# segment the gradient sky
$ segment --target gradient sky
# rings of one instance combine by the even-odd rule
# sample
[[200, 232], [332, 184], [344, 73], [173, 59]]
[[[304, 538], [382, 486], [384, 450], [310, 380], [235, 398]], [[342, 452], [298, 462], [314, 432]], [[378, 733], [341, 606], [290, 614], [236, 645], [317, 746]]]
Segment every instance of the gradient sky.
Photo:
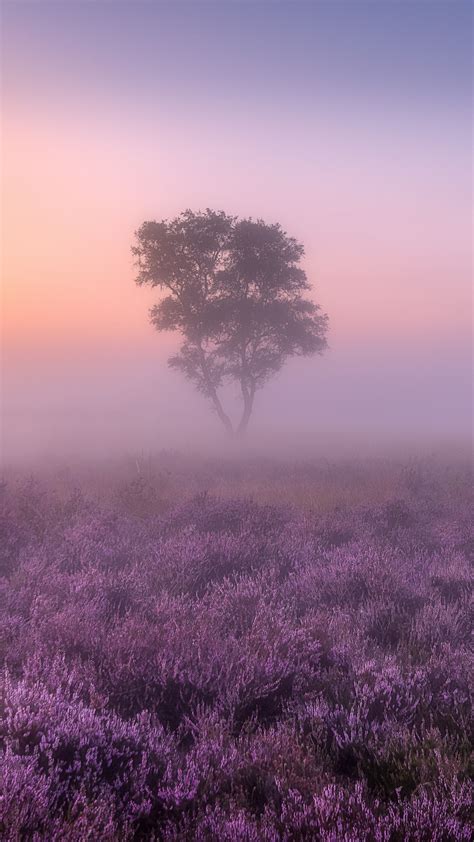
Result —
[[151, 447], [159, 430], [162, 446], [176, 429], [182, 436], [214, 429], [205, 405], [176, 374], [166, 371], [166, 358], [176, 339], [154, 334], [146, 319], [153, 292], [134, 287], [130, 247], [134, 231], [144, 219], [173, 216], [185, 208], [214, 208], [279, 222], [306, 245], [305, 267], [318, 300], [330, 317], [330, 351], [323, 359], [296, 361], [259, 397], [257, 428], [313, 432], [335, 430], [392, 438], [394, 433], [434, 439], [467, 437], [470, 423], [471, 269], [471, 6], [459, 0], [312, 2], [159, 2], [8, 0], [2, 4], [3, 232], [3, 445], [8, 455], [84, 443]]

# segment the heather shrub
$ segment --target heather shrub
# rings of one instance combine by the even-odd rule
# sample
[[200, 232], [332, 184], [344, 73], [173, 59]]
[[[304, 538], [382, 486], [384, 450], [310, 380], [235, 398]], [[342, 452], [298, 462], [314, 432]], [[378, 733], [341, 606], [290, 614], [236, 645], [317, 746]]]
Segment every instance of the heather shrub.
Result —
[[[420, 464], [396, 472], [390, 495], [375, 500], [361, 466], [334, 467], [259, 465], [260, 480], [267, 477], [269, 504], [228, 492], [257, 483], [257, 469], [211, 461], [200, 468], [168, 453], [162, 467], [127, 481], [125, 477], [99, 501], [95, 489], [76, 488], [69, 473], [60, 489], [29, 479], [2, 487], [0, 517], [0, 654], [3, 675], [0, 684], [0, 835], [7, 840], [202, 840], [364, 842], [469, 841], [472, 768], [472, 577], [469, 563], [472, 544], [465, 475]], [[282, 488], [302, 482], [316, 496], [323, 483], [339, 491], [343, 504], [297, 507], [294, 488], [284, 505]], [[204, 492], [207, 486], [225, 490], [220, 498]], [[351, 491], [356, 484], [365, 490], [367, 501]], [[165, 497], [181, 488], [181, 499]], [[386, 488], [388, 466], [381, 466]]]

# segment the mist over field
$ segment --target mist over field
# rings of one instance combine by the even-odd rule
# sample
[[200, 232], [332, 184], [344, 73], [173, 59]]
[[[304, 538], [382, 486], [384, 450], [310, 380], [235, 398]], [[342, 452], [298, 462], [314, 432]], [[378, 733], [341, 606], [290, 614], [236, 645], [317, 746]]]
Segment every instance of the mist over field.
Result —
[[[254, 418], [244, 443], [229, 443], [204, 399], [180, 376], [167, 370], [168, 352], [155, 347], [158, 339], [152, 334], [146, 354], [133, 356], [101, 354], [96, 360], [70, 360], [23, 361], [18, 367], [3, 366], [3, 458], [5, 465], [58, 461], [69, 462], [172, 448], [203, 454], [217, 452], [233, 456], [240, 451], [301, 457], [397, 454], [423, 455], [448, 449], [469, 451], [471, 426], [470, 369], [468, 351], [439, 350], [439, 363], [428, 353], [418, 354], [415, 367], [404, 352], [397, 358], [385, 358], [386, 349], [332, 348], [319, 360], [293, 360], [257, 397]], [[238, 390], [231, 387], [226, 390], [232, 412], [238, 415]], [[143, 331], [152, 333], [143, 311]]]
[[174, 2], [1, 0], [2, 288], [0, 391], [0, 838], [13, 842], [471, 842], [473, 796], [472, 531], [472, 7], [466, 1], [178, 0]]

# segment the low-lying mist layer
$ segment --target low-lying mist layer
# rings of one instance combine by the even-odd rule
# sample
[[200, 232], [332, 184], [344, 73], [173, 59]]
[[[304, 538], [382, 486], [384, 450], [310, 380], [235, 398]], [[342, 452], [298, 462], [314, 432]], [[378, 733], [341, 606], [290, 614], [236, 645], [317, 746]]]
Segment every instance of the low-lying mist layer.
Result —
[[137, 463], [138, 476], [82, 477], [83, 491], [74, 490], [75, 477], [66, 472], [49, 483], [13, 479], [3, 487], [0, 558], [2, 675], [0, 733], [3, 761], [1, 767], [0, 834], [5, 840], [208, 840], [252, 842], [305, 839], [332, 842], [470, 840], [471, 765], [469, 634], [472, 622], [468, 557], [472, 551], [467, 470], [424, 465], [260, 466], [218, 462], [187, 466], [176, 457], [147, 472]]

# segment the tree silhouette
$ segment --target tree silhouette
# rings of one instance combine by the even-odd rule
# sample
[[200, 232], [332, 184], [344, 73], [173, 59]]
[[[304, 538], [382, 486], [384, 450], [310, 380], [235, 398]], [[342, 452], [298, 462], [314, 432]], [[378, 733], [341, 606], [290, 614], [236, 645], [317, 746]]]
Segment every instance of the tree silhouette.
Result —
[[[320, 313], [320, 308], [302, 295], [310, 288], [305, 272], [299, 264], [304, 252], [303, 246], [283, 230], [279, 224], [266, 224], [262, 220], [242, 219], [208, 209], [204, 213], [187, 210], [171, 221], [145, 221], [135, 234], [136, 243], [132, 248], [138, 270], [136, 284], [162, 288], [169, 293], [150, 310], [151, 321], [158, 331], [178, 331], [184, 338], [179, 352], [168, 361], [170, 366], [183, 372], [210, 401], [217, 415], [229, 434], [244, 434], [251, 416], [256, 392], [280, 370], [290, 356], [320, 354], [326, 347], [327, 316]], [[239, 383], [243, 403], [242, 414], [235, 427], [224, 409], [219, 391], [230, 380]]]

